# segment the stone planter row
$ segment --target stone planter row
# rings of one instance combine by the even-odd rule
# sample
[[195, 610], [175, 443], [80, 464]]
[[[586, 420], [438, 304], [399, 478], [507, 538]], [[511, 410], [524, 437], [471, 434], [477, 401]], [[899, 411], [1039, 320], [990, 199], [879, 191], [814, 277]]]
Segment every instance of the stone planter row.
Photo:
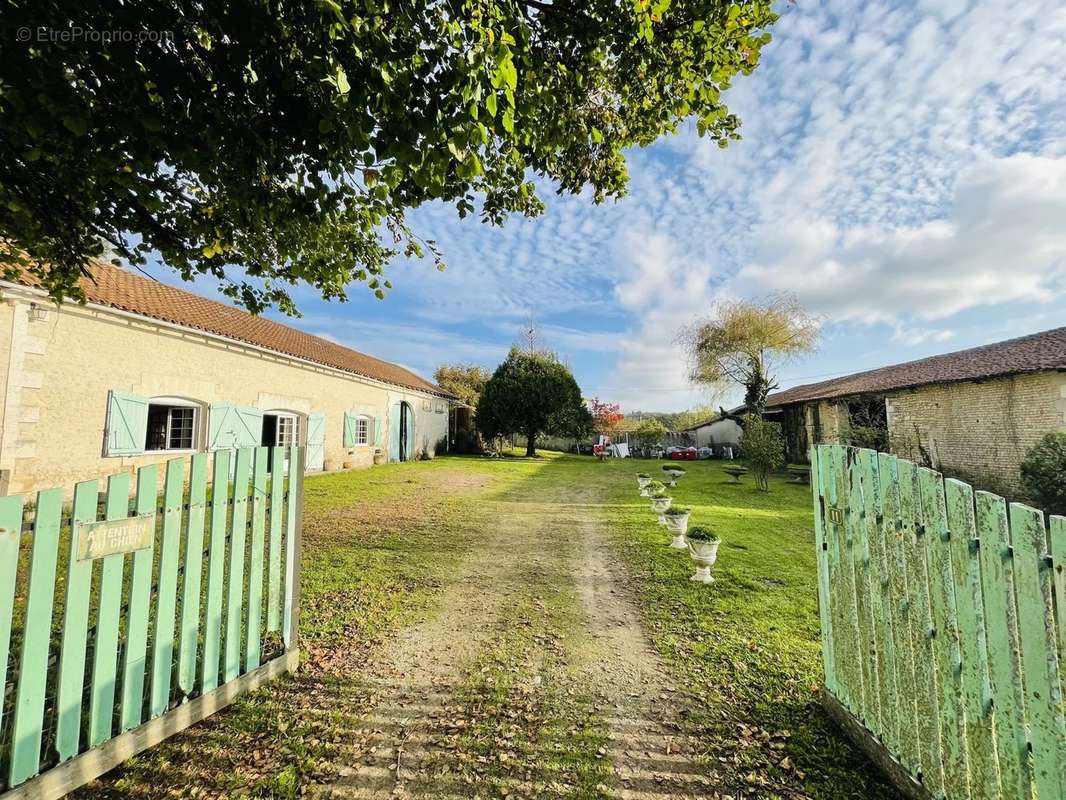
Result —
[[[670, 549], [688, 550], [690, 557], [697, 564], [696, 573], [690, 577], [692, 581], [707, 584], [715, 582], [710, 570], [716, 562], [721, 540], [686, 540], [690, 513], [670, 515], [666, 513], [671, 507], [672, 497], [656, 497], [651, 500], [651, 508], [659, 517], [659, 524], [672, 533]], [[651, 477], [638, 476], [638, 485], [642, 496], [649, 496], [648, 486], [652, 481]], [[685, 473], [671, 473], [673, 478], [669, 485], [675, 487], [677, 478]]]

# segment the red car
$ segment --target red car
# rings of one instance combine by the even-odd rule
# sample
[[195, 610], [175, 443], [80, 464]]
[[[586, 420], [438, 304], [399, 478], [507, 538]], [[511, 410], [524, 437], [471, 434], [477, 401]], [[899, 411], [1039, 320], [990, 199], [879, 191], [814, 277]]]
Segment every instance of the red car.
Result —
[[685, 448], [683, 449], [676, 450], [670, 454], [670, 460], [697, 460], [697, 452], [696, 448]]

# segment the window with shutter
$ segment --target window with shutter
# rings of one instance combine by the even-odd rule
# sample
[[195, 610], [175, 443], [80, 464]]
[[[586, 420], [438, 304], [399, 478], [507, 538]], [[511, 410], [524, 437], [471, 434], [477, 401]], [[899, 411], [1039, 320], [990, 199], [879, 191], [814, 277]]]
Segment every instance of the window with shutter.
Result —
[[109, 394], [105, 439], [105, 456], [123, 456], [139, 454], [144, 451], [148, 424], [148, 398], [113, 390]]

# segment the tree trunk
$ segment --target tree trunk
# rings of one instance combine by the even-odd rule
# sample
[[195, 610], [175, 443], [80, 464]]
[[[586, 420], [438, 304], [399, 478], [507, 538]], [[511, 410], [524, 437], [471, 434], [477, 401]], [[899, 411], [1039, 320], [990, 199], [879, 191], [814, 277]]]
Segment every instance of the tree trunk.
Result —
[[535, 434], [529, 434], [527, 440], [526, 457], [533, 457], [536, 455], [535, 448]]

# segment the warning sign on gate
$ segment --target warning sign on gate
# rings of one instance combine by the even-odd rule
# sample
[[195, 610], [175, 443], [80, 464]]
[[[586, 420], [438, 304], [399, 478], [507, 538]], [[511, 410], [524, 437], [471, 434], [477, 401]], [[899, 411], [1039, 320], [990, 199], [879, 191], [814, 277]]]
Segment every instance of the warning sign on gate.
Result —
[[77, 560], [88, 561], [112, 555], [138, 551], [152, 546], [155, 526], [155, 514], [148, 514], [134, 517], [106, 521], [80, 522], [75, 523], [74, 533], [77, 545]]

